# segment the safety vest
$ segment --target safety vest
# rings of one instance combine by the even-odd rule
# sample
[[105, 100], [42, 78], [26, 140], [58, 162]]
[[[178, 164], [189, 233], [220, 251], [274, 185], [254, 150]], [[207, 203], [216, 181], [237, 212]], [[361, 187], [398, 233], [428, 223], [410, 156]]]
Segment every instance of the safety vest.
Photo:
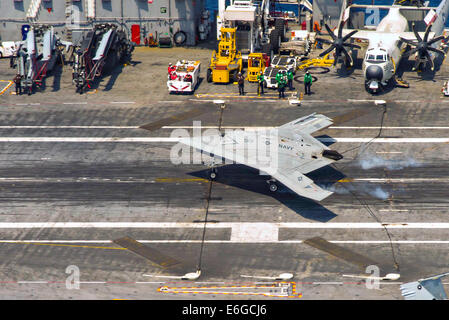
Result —
[[276, 76], [276, 80], [278, 84], [278, 86], [282, 87], [286, 85], [285, 77], [280, 73], [279, 72]]
[[310, 74], [306, 74], [304, 77], [304, 83], [312, 83], [312, 76]]

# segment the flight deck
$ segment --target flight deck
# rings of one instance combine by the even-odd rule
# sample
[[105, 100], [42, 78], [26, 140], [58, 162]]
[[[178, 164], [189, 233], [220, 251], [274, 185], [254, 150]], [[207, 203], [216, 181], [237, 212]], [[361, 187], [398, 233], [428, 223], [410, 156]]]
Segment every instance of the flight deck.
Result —
[[[0, 95], [0, 259], [0, 297], [7, 299], [402, 299], [400, 284], [448, 271], [449, 225], [448, 217], [449, 147], [449, 99], [440, 92], [449, 70], [446, 59], [435, 76], [411, 71], [412, 59], [403, 62], [402, 78], [408, 81], [410, 88], [395, 88], [373, 96], [365, 91], [362, 69], [336, 71], [334, 67], [310, 69], [314, 79], [310, 95], [304, 96], [303, 71], [298, 71], [293, 82], [294, 90], [287, 90], [285, 99], [278, 99], [278, 92], [267, 88], [264, 95], [258, 97], [256, 84], [245, 82], [245, 96], [239, 96], [237, 84], [222, 85], [206, 82], [206, 68], [201, 69], [199, 86], [192, 95], [171, 95], [166, 89], [167, 65], [177, 56], [187, 60], [210, 60], [212, 45], [192, 48], [136, 48], [129, 64], [119, 66], [81, 96], [72, 89], [70, 72], [61, 69], [47, 76], [45, 89], [30, 95], [13, 95], [10, 87]], [[194, 129], [251, 130], [276, 127], [315, 112], [339, 121], [312, 136], [344, 156], [342, 160], [307, 175], [318, 185], [335, 193], [320, 202], [300, 197], [282, 185], [274, 194], [269, 189], [265, 179], [258, 171], [239, 164], [220, 164], [216, 180], [210, 180], [208, 167], [201, 164], [173, 164], [169, 157], [177, 141], [172, 134], [177, 129], [191, 134]], [[359, 256], [368, 258], [384, 273], [399, 273], [399, 280], [381, 280], [379, 290], [368, 289], [364, 280], [346, 276], [366, 274], [361, 268]], [[0, 61], [1, 80], [11, 80], [15, 74], [5, 59]], [[67, 281], [75, 269], [79, 270], [79, 289], [67, 288]], [[127, 249], [137, 244], [133, 240], [148, 247], [144, 253]], [[183, 275], [196, 272], [199, 267], [202, 272], [196, 280], [185, 279]], [[139, 126], [155, 123], [153, 131], [142, 130]], [[194, 114], [194, 108], [209, 108], [209, 112]], [[289, 104], [292, 98], [300, 98], [300, 105]], [[222, 100], [223, 108], [218, 107], [214, 100]], [[192, 117], [175, 117], [190, 112]], [[360, 66], [363, 56], [354, 61]]]

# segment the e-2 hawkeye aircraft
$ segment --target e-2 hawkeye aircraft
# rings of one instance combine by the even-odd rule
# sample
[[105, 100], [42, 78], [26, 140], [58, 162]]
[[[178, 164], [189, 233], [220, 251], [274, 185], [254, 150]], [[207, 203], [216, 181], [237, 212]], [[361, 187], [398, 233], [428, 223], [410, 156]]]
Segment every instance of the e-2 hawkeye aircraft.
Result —
[[[371, 93], [377, 93], [382, 90], [395, 75], [402, 57], [406, 57], [415, 54], [415, 63], [413, 70], [417, 69], [422, 64], [428, 62], [433, 72], [435, 53], [445, 55], [445, 51], [437, 49], [443, 37], [444, 26], [449, 14], [449, 0], [443, 0], [437, 8], [423, 7], [406, 7], [398, 5], [387, 6], [377, 5], [350, 5], [343, 12], [340, 24], [337, 31], [333, 32], [327, 24], [324, 26], [333, 40], [317, 38], [321, 42], [331, 45], [319, 55], [323, 56], [335, 50], [335, 65], [339, 57], [343, 55], [346, 65], [353, 67], [352, 49], [361, 47], [353, 43], [347, 43], [351, 39], [367, 40], [369, 42], [363, 62], [363, 70], [366, 90]], [[343, 29], [344, 25], [350, 16], [351, 8], [389, 9], [388, 14], [380, 21], [375, 30]], [[417, 32], [414, 24], [412, 24], [412, 32], [408, 31], [409, 27], [408, 21], [401, 12], [406, 10], [420, 11], [427, 14], [424, 20], [427, 26], [425, 32]]]
[[[319, 188], [306, 174], [344, 158], [338, 152], [327, 147], [315, 138], [310, 135], [317, 131], [328, 127], [333, 124], [333, 120], [323, 115], [314, 113], [269, 130], [256, 130], [251, 132], [240, 130], [234, 130], [230, 132], [180, 139], [181, 143], [208, 154], [238, 163], [260, 170], [261, 174], [272, 176], [267, 182], [271, 191], [276, 192], [278, 188], [277, 182], [281, 183], [300, 196], [320, 201], [331, 195], [333, 192]], [[210, 172], [210, 178], [215, 179], [217, 175], [217, 170], [215, 166]], [[259, 147], [266, 146], [266, 150]], [[268, 148], [270, 152], [264, 153]]]

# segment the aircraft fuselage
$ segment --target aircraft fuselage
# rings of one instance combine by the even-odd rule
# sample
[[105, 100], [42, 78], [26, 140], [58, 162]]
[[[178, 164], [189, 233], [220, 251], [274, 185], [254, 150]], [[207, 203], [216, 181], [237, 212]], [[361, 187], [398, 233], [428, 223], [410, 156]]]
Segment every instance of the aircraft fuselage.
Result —
[[397, 66], [398, 66], [401, 58], [401, 50], [403, 45], [399, 38], [400, 33], [406, 31], [408, 26], [406, 18], [400, 13], [399, 8], [392, 7], [389, 12], [382, 20], [377, 27], [375, 36], [370, 39], [368, 47], [366, 51], [363, 63], [363, 70], [365, 81], [365, 85], [368, 92], [375, 93], [381, 90], [381, 86], [385, 86], [390, 79], [395, 75]]

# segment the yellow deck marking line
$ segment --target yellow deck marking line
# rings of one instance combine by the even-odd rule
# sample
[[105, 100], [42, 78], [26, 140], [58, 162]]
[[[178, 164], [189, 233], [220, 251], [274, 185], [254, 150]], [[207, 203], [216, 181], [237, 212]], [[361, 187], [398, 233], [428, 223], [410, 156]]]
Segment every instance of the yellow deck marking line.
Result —
[[350, 178], [344, 178], [337, 181], [338, 182], [344, 183], [347, 182], [354, 182], [354, 179]]
[[1, 241], [0, 239], [0, 243], [4, 243], [21, 244], [40, 245], [53, 246], [75, 247], [80, 248], [88, 248], [103, 249], [122, 250], [127, 250], [126, 248], [110, 247], [91, 246], [79, 245], [73, 245], [59, 244], [39, 243], [30, 242], [20, 241], [13, 241], [15, 242], [7, 241]]
[[202, 178], [156, 178], [155, 181], [159, 183], [167, 183], [171, 182], [175, 183], [182, 182], [203, 182], [208, 183], [209, 181], [209, 180]]
[[280, 282], [277, 284], [290, 284], [292, 289], [292, 295], [279, 295], [266, 293], [246, 292], [231, 292], [209, 291], [194, 291], [197, 290], [222, 289], [248, 288], [282, 288], [274, 284], [272, 285], [264, 285], [242, 286], [237, 285], [235, 286], [231, 286], [197, 287], [174, 287], [162, 286], [157, 289], [158, 292], [167, 293], [176, 293], [199, 294], [212, 294], [235, 295], [258, 295], [270, 297], [295, 298], [301, 298], [302, 294], [296, 291], [296, 282]]
[[12, 86], [13, 82], [14, 81], [4, 80], [0, 80], [0, 82], [8, 82], [8, 83], [5, 88], [1, 91], [0, 90], [0, 95], [2, 95]]

